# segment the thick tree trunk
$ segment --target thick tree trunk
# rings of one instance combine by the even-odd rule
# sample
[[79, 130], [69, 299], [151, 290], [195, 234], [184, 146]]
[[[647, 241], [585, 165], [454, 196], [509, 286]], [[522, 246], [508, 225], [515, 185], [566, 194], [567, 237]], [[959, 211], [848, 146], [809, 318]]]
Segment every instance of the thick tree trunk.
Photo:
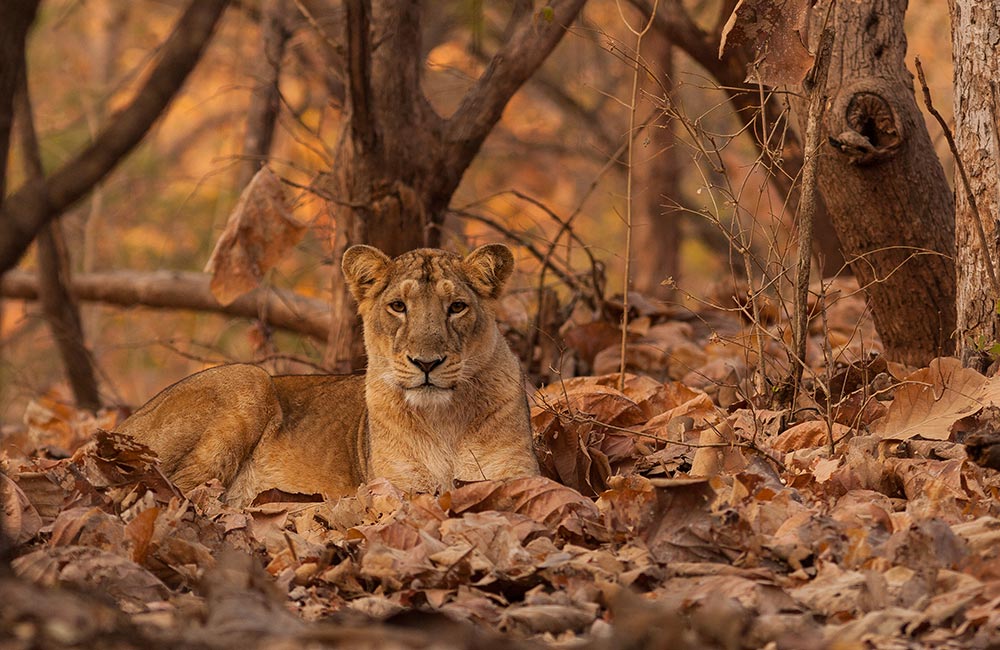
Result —
[[0, 3], [0, 206], [2, 206], [6, 192], [7, 164], [14, 113], [14, 97], [20, 81], [27, 34], [34, 19], [39, 4], [39, 0]]
[[[38, 270], [40, 302], [65, 371], [77, 406], [94, 412], [102, 406], [93, 360], [83, 335], [83, 321], [80, 317], [80, 308], [69, 289], [70, 275], [70, 259], [60, 221], [51, 221], [38, 234]], [[35, 118], [29, 90], [27, 64], [23, 50], [19, 55], [21, 59], [21, 77], [15, 101], [17, 115], [16, 120], [21, 141], [22, 163], [27, 183], [41, 187], [45, 182], [45, 170], [42, 164], [42, 154], [35, 131]]]
[[70, 289], [71, 279], [70, 260], [63, 233], [61, 222], [57, 220], [46, 225], [36, 238], [38, 249], [40, 303], [60, 357], [77, 407], [97, 411], [101, 406], [100, 395], [92, 356], [86, 344], [79, 306]]
[[965, 167], [988, 245], [985, 252], [978, 231], [979, 225], [960, 178], [956, 175], [956, 216], [958, 344], [963, 362], [982, 367], [1000, 339], [997, 290], [990, 279], [986, 255], [992, 256], [994, 270], [1000, 263], [1000, 246], [997, 223], [1000, 218], [1000, 81], [1000, 42], [995, 34], [1000, 20], [1000, 9], [994, 0], [950, 0], [954, 61], [954, 96], [955, 138], [961, 160]]
[[[421, 13], [425, 3], [415, 0], [345, 0], [343, 15], [343, 55], [348, 91], [349, 126], [339, 143], [334, 169], [317, 182], [326, 195], [337, 198], [330, 206], [346, 239], [339, 242], [338, 249], [349, 243], [369, 243], [394, 256], [417, 247], [439, 245], [444, 213], [459, 182], [512, 96], [550, 54], [582, 7], [585, 0], [555, 0], [549, 4], [549, 19], [538, 18], [533, 12], [514, 12], [507, 39], [450, 118], [438, 115], [420, 89], [424, 58], [421, 43]], [[326, 364], [345, 371], [361, 366], [359, 335], [352, 303], [342, 295], [336, 298]], [[324, 5], [316, 0], [304, 0], [306, 10], [324, 11]], [[328, 60], [337, 60], [341, 53], [330, 50]], [[334, 286], [334, 293], [344, 293], [344, 287]]]
[[[836, 3], [834, 10], [835, 39], [827, 89], [828, 102], [819, 161], [819, 185], [849, 263], [869, 297], [876, 326], [890, 358], [910, 364], [925, 364], [935, 356], [950, 352], [955, 324], [954, 207], [952, 194], [915, 101], [912, 78], [905, 65], [906, 45], [903, 24], [907, 0], [863, 0]], [[821, 18], [826, 14], [826, 2], [814, 9], [814, 16]]]
[[[45, 226], [37, 236], [39, 289], [43, 312], [54, 340], [78, 407], [96, 411], [101, 405], [98, 387], [91, 354], [86, 345], [79, 307], [69, 288], [71, 277], [71, 264], [60, 221], [54, 220]], [[35, 130], [26, 66], [22, 62], [22, 73], [16, 101], [18, 122], [23, 162], [29, 182], [40, 184], [44, 182], [44, 171], [40, 148]]]

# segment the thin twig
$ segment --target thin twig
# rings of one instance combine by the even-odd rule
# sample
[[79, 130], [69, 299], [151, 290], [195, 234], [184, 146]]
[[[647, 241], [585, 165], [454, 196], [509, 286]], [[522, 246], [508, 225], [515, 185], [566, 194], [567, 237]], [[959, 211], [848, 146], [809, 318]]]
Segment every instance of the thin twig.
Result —
[[931, 97], [919, 57], [915, 57], [915, 65], [927, 109], [938, 122], [949, 145], [957, 168], [959, 172], [965, 194], [973, 215], [980, 245], [994, 292], [994, 300], [1000, 299], [1000, 286], [990, 252], [990, 248], [985, 231], [983, 222], [965, 167], [952, 134], [945, 120], [932, 104]]
[[621, 353], [620, 357], [619, 390], [624, 390], [627, 349], [629, 298], [629, 286], [631, 266], [632, 217], [633, 132], [635, 128], [640, 72], [640, 52], [642, 40], [652, 25], [657, 12], [658, 0], [655, 0], [645, 25], [641, 30], [637, 30], [629, 24], [622, 11], [620, 2], [616, 3], [623, 23], [635, 37], [632, 87], [629, 107], [629, 119], [626, 173], [626, 197], [625, 214], [626, 228], [625, 263], [623, 285], [623, 307], [621, 325]]

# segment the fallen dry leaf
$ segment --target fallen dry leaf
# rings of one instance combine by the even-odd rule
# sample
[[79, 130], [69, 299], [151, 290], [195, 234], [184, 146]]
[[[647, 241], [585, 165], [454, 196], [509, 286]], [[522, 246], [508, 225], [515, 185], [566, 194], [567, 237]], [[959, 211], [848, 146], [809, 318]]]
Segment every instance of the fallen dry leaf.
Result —
[[144, 610], [147, 603], [163, 600], [169, 596], [171, 590], [148, 571], [120, 555], [92, 547], [78, 546], [65, 546], [41, 549], [15, 559], [11, 564], [16, 574], [38, 584], [47, 586], [70, 585], [81, 589], [98, 588], [109, 595], [128, 611], [134, 612]]
[[542, 477], [530, 477], [503, 481], [484, 481], [472, 483], [450, 491], [450, 510], [455, 513], [476, 512], [495, 510], [522, 514], [539, 523], [554, 529], [563, 529], [581, 538], [585, 531], [594, 532], [600, 519], [598, 511], [594, 503], [574, 490]]
[[884, 419], [879, 422], [875, 432], [880, 438], [902, 440], [917, 437], [934, 440], [947, 440], [951, 438], [953, 425], [959, 420], [980, 410], [984, 405], [981, 399], [987, 380], [978, 372], [963, 367], [958, 359], [946, 357], [933, 360], [928, 368], [919, 370], [909, 375], [898, 389]]
[[28, 498], [18, 485], [4, 474], [0, 473], [0, 507], [2, 507], [2, 517], [0, 517], [0, 537], [10, 540], [15, 545], [23, 544], [35, 536], [42, 527], [42, 519]]
[[835, 441], [841, 441], [849, 432], [851, 428], [835, 422], [830, 424], [824, 421], [815, 420], [800, 423], [788, 428], [770, 442], [770, 446], [779, 451], [792, 451], [812, 447], [827, 445], [831, 439]]

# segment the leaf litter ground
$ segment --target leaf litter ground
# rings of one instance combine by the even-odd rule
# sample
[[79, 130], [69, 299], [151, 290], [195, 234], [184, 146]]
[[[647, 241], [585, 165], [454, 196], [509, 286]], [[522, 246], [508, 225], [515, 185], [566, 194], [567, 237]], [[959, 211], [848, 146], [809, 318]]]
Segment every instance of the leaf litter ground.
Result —
[[[946, 357], [910, 373], [858, 347], [857, 305], [848, 303], [840, 326], [833, 308], [813, 331], [810, 379], [793, 409], [771, 408], [743, 397], [781, 373], [780, 346], [753, 341], [738, 328], [722, 339], [684, 323], [640, 324], [632, 366], [659, 376], [628, 375], [621, 390], [616, 375], [575, 377], [537, 392], [532, 413], [543, 477], [470, 483], [438, 495], [404, 494], [380, 479], [360, 487], [356, 496], [328, 503], [300, 495], [265, 495], [244, 511], [221, 501], [222, 487], [209, 483], [184, 496], [162, 475], [150, 451], [114, 431], [115, 413], [90, 416], [41, 397], [25, 413], [26, 428], [4, 436], [6, 475], [2, 477], [3, 531], [14, 544], [13, 572], [0, 573], [0, 648], [122, 647], [263, 648], [759, 648], [985, 648], [1000, 645], [1000, 515], [997, 472], [972, 463], [963, 440], [1000, 427], [1000, 379], [983, 376]], [[586, 362], [598, 366], [615, 351], [590, 344]], [[745, 351], [772, 348], [768, 364]], [[854, 363], [822, 364], [833, 352]]]

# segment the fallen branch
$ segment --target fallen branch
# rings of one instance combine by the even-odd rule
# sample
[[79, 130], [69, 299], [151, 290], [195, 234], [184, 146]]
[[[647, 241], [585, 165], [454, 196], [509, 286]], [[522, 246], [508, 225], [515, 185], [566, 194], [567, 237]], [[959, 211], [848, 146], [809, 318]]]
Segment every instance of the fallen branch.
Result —
[[[270, 325], [325, 341], [329, 328], [329, 306], [325, 301], [307, 298], [286, 290], [271, 288], [258, 289], [240, 297], [227, 306], [220, 305], [211, 293], [209, 286], [210, 276], [196, 272], [166, 271], [147, 272], [129, 271], [112, 271], [76, 275], [72, 280], [71, 288], [77, 299], [127, 307], [141, 307], [212, 312], [231, 316], [256, 319], [265, 314]], [[3, 297], [37, 301], [39, 293], [36, 274], [18, 270], [7, 272], [0, 280], [0, 293]]]

